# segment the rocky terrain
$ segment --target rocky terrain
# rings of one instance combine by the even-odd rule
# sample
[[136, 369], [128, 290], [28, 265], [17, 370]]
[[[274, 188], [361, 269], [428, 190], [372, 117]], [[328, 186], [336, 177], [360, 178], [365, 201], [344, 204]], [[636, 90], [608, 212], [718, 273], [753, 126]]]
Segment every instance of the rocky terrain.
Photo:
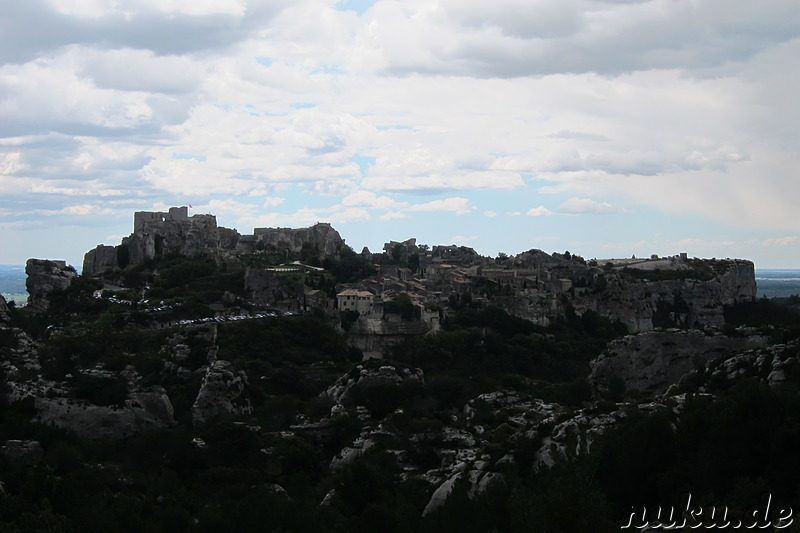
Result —
[[[387, 243], [382, 254], [353, 252], [327, 223], [299, 230], [257, 229], [248, 237], [218, 226], [212, 215], [189, 216], [179, 207], [164, 213], [136, 213], [134, 232], [117, 247], [101, 246], [87, 253], [82, 276], [61, 261], [28, 261], [30, 304], [20, 310], [0, 299], [0, 366], [2, 402], [0, 458], [9, 469], [0, 478], [18, 508], [76, 531], [92, 501], [102, 501], [112, 515], [94, 521], [109, 526], [134, 507], [137, 527], [155, 530], [172, 521], [182, 530], [213, 531], [228, 522], [248, 531], [244, 521], [314, 531], [337, 524], [346, 530], [375, 530], [366, 523], [397, 524], [397, 530], [488, 530], [487, 516], [497, 517], [498, 531], [529, 531], [531, 522], [585, 531], [585, 516], [594, 516], [598, 531], [616, 530], [617, 510], [635, 496], [647, 504], [689, 488], [710, 497], [747, 498], [765, 488], [790, 499], [794, 462], [779, 470], [770, 458], [800, 444], [793, 429], [799, 375], [800, 318], [790, 309], [755, 300], [754, 264], [740, 260], [657, 259], [600, 261], [533, 250], [511, 257], [483, 258], [467, 247], [418, 245], [414, 239]], [[98, 479], [85, 502], [68, 498], [69, 485], [87, 477]], [[0, 525], [18, 527], [25, 519], [0, 495]], [[24, 500], [30, 476], [44, 476], [53, 489], [36, 489], [36, 499]], [[743, 465], [740, 477], [717, 465], [717, 457]], [[662, 471], [635, 480], [627, 474], [655, 468]], [[760, 453], [758, 429], [774, 455]], [[738, 427], [740, 447], [726, 449]], [[739, 421], [748, 419], [754, 430], [741, 431]]]

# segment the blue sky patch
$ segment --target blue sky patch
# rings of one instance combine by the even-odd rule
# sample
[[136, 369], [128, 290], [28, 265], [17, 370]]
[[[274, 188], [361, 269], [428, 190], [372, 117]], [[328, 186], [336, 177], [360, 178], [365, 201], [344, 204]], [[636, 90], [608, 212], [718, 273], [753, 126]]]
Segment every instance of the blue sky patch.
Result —
[[397, 124], [395, 125], [389, 125], [377, 126], [377, 129], [383, 131], [396, 129], [403, 130], [410, 130], [414, 129], [413, 126], [404, 124]]
[[376, 3], [375, 0], [342, 0], [335, 5], [337, 10], [346, 11], [354, 11], [359, 15], [363, 15], [370, 7]]
[[366, 156], [359, 154], [357, 154], [352, 157], [352, 161], [354, 161], [359, 166], [362, 176], [366, 175], [368, 167], [373, 166], [376, 161], [375, 157]]
[[207, 157], [202, 155], [185, 153], [173, 153], [173, 159], [180, 159], [184, 160], [193, 159], [200, 162], [203, 162], [207, 160]]

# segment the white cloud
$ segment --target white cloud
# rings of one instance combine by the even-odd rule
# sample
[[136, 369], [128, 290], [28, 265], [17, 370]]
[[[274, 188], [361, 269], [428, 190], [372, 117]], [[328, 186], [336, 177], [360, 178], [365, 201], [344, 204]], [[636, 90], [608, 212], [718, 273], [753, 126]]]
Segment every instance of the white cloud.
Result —
[[610, 204], [605, 202], [600, 202], [587, 198], [581, 198], [573, 197], [561, 204], [558, 209], [558, 213], [573, 215], [589, 214], [594, 215], [607, 215], [620, 213], [624, 211], [614, 207]]
[[543, 216], [550, 216], [553, 212], [545, 207], [540, 205], [539, 207], [529, 209], [526, 213], [527, 216], [532, 216], [536, 217]]
[[379, 218], [384, 221], [398, 220], [408, 218], [407, 214], [401, 211], [388, 211], [379, 217]]
[[488, 211], [484, 211], [484, 216], [489, 218], [493, 218], [497, 216], [497, 213], [493, 211], [489, 210]]
[[[179, 0], [128, 0], [125, 4], [125, 15], [130, 18], [148, 12], [180, 13], [197, 16], [204, 15], [223, 14], [239, 16], [245, 15], [246, 3], [242, 0], [199, 0], [192, 2], [183, 2]], [[75, 17], [97, 19], [107, 16], [113, 16], [118, 13], [119, 6], [118, 2], [111, 0], [49, 0], [52, 6], [59, 14]]]
[[466, 245], [476, 240], [477, 236], [474, 235], [470, 236], [457, 235], [450, 238], [452, 244], [461, 245]]
[[788, 236], [775, 239], [768, 239], [763, 242], [764, 247], [775, 247], [773, 246], [784, 247], [794, 245], [800, 241], [800, 237], [796, 236]]
[[510, 173], [489, 172], [464, 174], [457, 173], [451, 174], [434, 174], [415, 176], [376, 176], [370, 171], [370, 175], [362, 180], [362, 186], [378, 190], [399, 192], [406, 191], [447, 191], [487, 189], [510, 190], [522, 186], [523, 182], [519, 175]]
[[71, 205], [59, 210], [55, 213], [51, 214], [78, 216], [103, 215], [114, 214], [113, 210], [106, 208], [102, 208], [92, 204], [80, 204], [76, 205]]
[[469, 199], [460, 197], [454, 197], [441, 200], [436, 200], [425, 203], [412, 205], [406, 208], [406, 211], [423, 212], [453, 212], [459, 215], [470, 214], [475, 207], [471, 205]]
[[407, 207], [409, 204], [405, 202], [398, 202], [386, 196], [378, 196], [372, 192], [363, 190], [359, 190], [348, 195], [342, 199], [341, 204], [348, 207], [357, 206], [379, 209], [401, 209]]
[[347, 208], [342, 210], [338, 210], [330, 214], [327, 220], [333, 223], [340, 223], [344, 224], [348, 223], [368, 221], [372, 219], [372, 215], [365, 209], [361, 208]]
[[276, 207], [284, 203], [286, 199], [281, 197], [272, 197], [266, 199], [263, 204], [263, 208], [269, 208]]
[[91, 80], [98, 87], [117, 90], [174, 93], [187, 93], [198, 88], [208, 74], [205, 66], [201, 63], [184, 56], [158, 56], [149, 50], [124, 49], [112, 50], [100, 50], [93, 48], [71, 47], [68, 51], [71, 60], [78, 64], [79, 73]]

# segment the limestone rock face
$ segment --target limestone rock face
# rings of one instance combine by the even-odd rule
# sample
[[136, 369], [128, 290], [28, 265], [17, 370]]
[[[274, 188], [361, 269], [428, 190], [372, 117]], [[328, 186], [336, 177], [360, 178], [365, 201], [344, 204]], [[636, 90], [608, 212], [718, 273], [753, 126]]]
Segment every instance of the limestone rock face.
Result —
[[65, 261], [56, 261], [31, 258], [26, 262], [26, 288], [30, 296], [28, 306], [35, 311], [45, 311], [49, 306], [51, 293], [56, 290], [65, 290], [78, 275], [73, 266], [68, 266]]
[[590, 363], [591, 372], [588, 378], [594, 392], [601, 395], [608, 390], [610, 380], [615, 376], [622, 379], [627, 390], [641, 391], [656, 395], [663, 393], [671, 385], [677, 383], [694, 369], [724, 354], [766, 345], [768, 339], [757, 335], [744, 338], [730, 337], [720, 334], [709, 334], [696, 330], [668, 330], [644, 332], [612, 341], [601, 355]]
[[515, 315], [545, 326], [555, 317], [564, 315], [567, 308], [572, 307], [579, 316], [587, 311], [593, 311], [604, 317], [622, 322], [632, 332], [647, 331], [658, 328], [679, 327], [720, 327], [724, 324], [723, 307], [740, 302], [753, 300], [756, 295], [754, 263], [744, 260], [708, 261], [696, 264], [683, 260], [645, 262], [618, 270], [606, 270], [566, 260], [556, 254], [552, 257], [542, 252], [527, 252], [514, 260], [526, 268], [509, 281], [514, 290], [512, 296], [494, 295], [499, 304]]
[[430, 332], [432, 328], [429, 323], [421, 321], [383, 320], [379, 318], [362, 317], [354, 322], [348, 333], [348, 342], [353, 346], [361, 350], [366, 357], [381, 357], [388, 348], [401, 344], [409, 339], [420, 337]]
[[230, 362], [223, 360], [217, 360], [209, 365], [205, 375], [198, 395], [192, 407], [192, 417], [194, 425], [202, 425], [219, 416], [232, 415], [241, 415], [250, 413], [252, 409], [249, 400], [244, 397], [247, 381], [247, 377], [245, 371], [237, 371]]
[[85, 254], [83, 264], [82, 275], [91, 276], [97, 276], [105, 272], [119, 268], [117, 254], [117, 248], [113, 246], [102, 245], [98, 245], [95, 249], [91, 250]]
[[131, 392], [123, 406], [103, 406], [76, 399], [60, 397], [48, 397], [44, 396], [35, 398], [34, 403], [37, 412], [36, 421], [72, 431], [82, 438], [89, 439], [122, 439], [148, 430], [168, 427], [174, 424], [173, 407], [163, 387], [154, 386], [150, 388]]
[[630, 331], [644, 331], [672, 325], [682, 327], [721, 327], [724, 323], [723, 308], [739, 302], [754, 300], [756, 293], [754, 263], [747, 261], [734, 261], [724, 270], [716, 271], [712, 279], [683, 279], [656, 281], [646, 279], [636, 280], [617, 279], [600, 294], [589, 294], [576, 298], [576, 309], [592, 309], [607, 317], [619, 320], [627, 325]]
[[255, 228], [254, 232], [257, 242], [280, 251], [288, 250], [293, 253], [298, 253], [303, 249], [303, 245], [310, 246], [313, 251], [318, 252], [321, 259], [327, 257], [334, 256], [344, 248], [345, 243], [338, 232], [329, 223], [318, 223], [311, 227], [295, 229], [287, 228]]

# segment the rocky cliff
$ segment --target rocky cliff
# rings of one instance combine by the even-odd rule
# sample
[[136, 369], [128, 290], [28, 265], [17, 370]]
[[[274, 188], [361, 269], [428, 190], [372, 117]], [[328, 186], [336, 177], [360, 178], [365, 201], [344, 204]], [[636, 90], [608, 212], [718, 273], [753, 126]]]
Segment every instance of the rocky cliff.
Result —
[[120, 268], [119, 254], [124, 252], [119, 251], [121, 247], [102, 245], [98, 245], [97, 247], [87, 252], [84, 256], [82, 271], [83, 275], [93, 277], [98, 276], [106, 272], [115, 270]]
[[119, 246], [99, 245], [85, 254], [83, 265], [83, 275], [97, 277], [110, 272], [141, 264], [151, 259], [173, 255], [192, 257], [204, 255], [220, 258], [224, 258], [235, 254], [241, 237], [236, 230], [219, 227], [215, 216], [206, 214], [187, 216], [166, 216], [160, 213], [137, 212], [135, 216], [134, 233], [123, 239]]
[[387, 350], [408, 340], [421, 337], [433, 330], [429, 324], [421, 321], [408, 321], [397, 319], [391, 320], [361, 316], [355, 321], [347, 334], [349, 344], [361, 350], [365, 357], [382, 357]]
[[35, 311], [45, 311], [49, 306], [51, 293], [68, 288], [78, 275], [74, 268], [63, 261], [57, 261], [38, 259], [29, 259], [26, 264], [26, 288], [29, 294], [28, 307]]
[[295, 229], [287, 228], [255, 228], [254, 233], [257, 245], [280, 252], [299, 253], [305, 249], [311, 254], [316, 254], [321, 259], [334, 256], [344, 248], [345, 242], [340, 235], [329, 223], [318, 223], [311, 227]]
[[732, 337], [716, 332], [707, 333], [699, 330], [673, 330], [648, 331], [627, 336], [611, 342], [600, 356], [590, 363], [591, 370], [588, 380], [596, 395], [602, 397], [608, 394], [614, 380], [618, 380], [617, 388], [624, 386], [621, 391], [634, 391], [654, 396], [664, 393], [671, 385], [679, 383], [694, 370], [703, 367], [713, 360], [739, 351], [767, 345], [768, 341], [763, 335], [755, 334]]
[[652, 262], [664, 268], [652, 268], [649, 262], [605, 268], [593, 267], [576, 261], [553, 257], [543, 253], [533, 254], [529, 252], [524, 257], [528, 269], [507, 281], [505, 287], [501, 279], [495, 291], [495, 299], [511, 313], [545, 326], [558, 316], [563, 316], [569, 307], [581, 314], [590, 310], [612, 320], [619, 320], [632, 332], [672, 327], [721, 327], [724, 322], [723, 309], [738, 302], [752, 301], [756, 295], [755, 269], [753, 262], [742, 260], [713, 261], [709, 260], [680, 260]]

